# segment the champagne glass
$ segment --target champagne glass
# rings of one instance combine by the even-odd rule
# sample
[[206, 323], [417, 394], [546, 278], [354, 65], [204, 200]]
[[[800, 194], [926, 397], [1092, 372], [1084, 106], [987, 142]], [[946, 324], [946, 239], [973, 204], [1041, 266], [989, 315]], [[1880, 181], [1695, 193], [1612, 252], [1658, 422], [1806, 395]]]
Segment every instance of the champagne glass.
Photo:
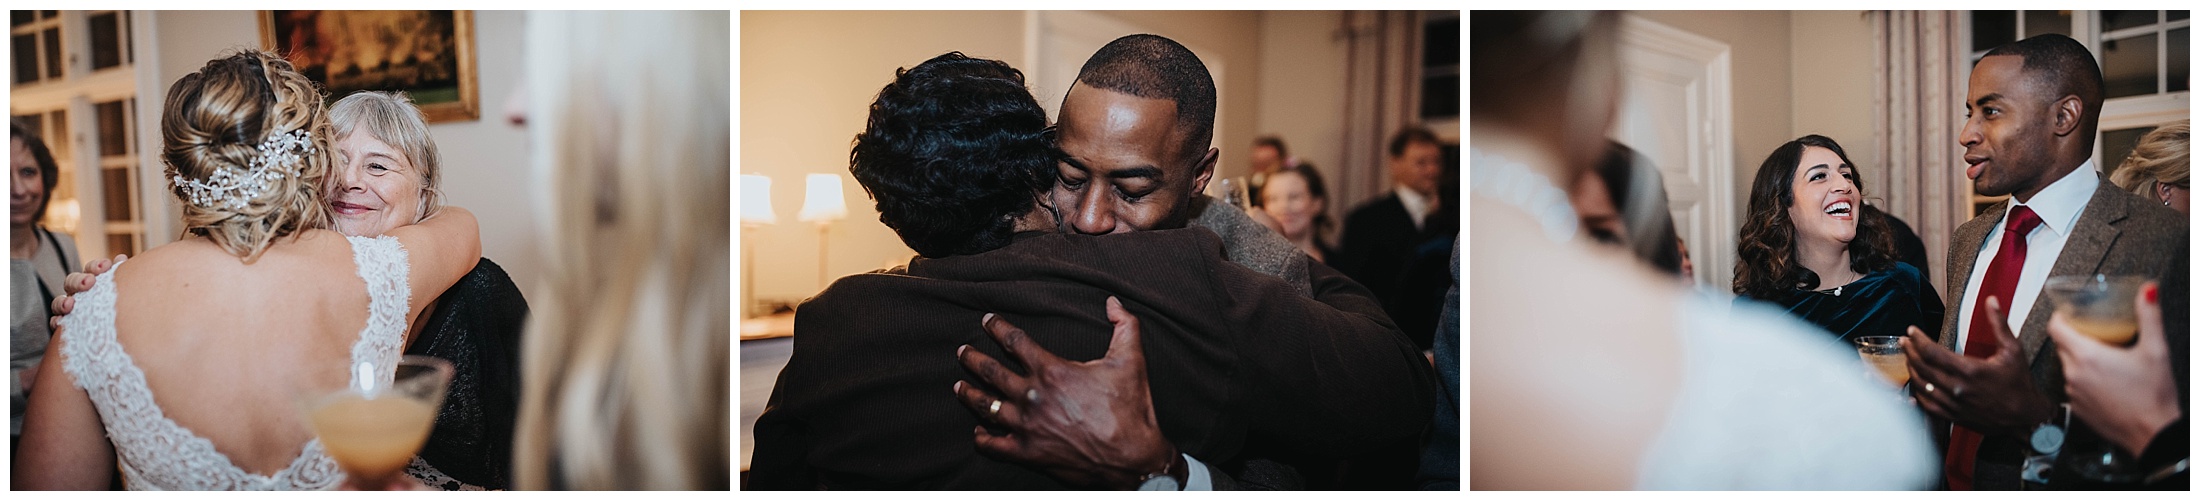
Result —
[[[2135, 339], [2137, 330], [2136, 297], [2147, 278], [2136, 276], [2093, 275], [2050, 276], [2042, 291], [2053, 303], [2055, 309], [2074, 330], [2113, 346], [2129, 346]], [[2137, 481], [2139, 477], [2134, 471], [2135, 459], [2105, 444], [2064, 450], [2071, 455], [2068, 467], [2086, 480], [2106, 483], [2125, 483]]]
[[1912, 376], [1899, 343], [1900, 336], [1864, 336], [1851, 339], [1860, 356], [1867, 365], [1873, 368], [1880, 377], [1897, 388], [1904, 388]]
[[[360, 362], [353, 366], [354, 381], [342, 389], [318, 392], [301, 402], [310, 426], [325, 450], [351, 478], [356, 486], [383, 486], [396, 477], [418, 452], [432, 429], [455, 368], [447, 361], [433, 357], [407, 355], [401, 358], [395, 367], [379, 367], [373, 362]], [[394, 376], [386, 382], [379, 376], [393, 372]]]
[[1222, 193], [1222, 198], [1224, 202], [1249, 212], [1253, 208], [1249, 194], [1249, 184], [1246, 179], [1238, 178], [1222, 178], [1219, 183], [1219, 188]]

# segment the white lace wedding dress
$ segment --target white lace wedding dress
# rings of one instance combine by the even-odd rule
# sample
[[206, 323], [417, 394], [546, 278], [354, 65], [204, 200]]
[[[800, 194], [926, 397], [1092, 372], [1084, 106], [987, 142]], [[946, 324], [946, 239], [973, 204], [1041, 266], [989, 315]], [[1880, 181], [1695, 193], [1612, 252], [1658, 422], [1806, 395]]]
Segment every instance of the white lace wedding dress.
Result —
[[[93, 287], [77, 296], [77, 308], [64, 319], [64, 368], [93, 401], [114, 448], [125, 485], [131, 490], [322, 490], [338, 488], [345, 476], [317, 439], [307, 442], [300, 454], [285, 468], [272, 475], [259, 475], [236, 466], [208, 440], [166, 417], [153, 398], [144, 375], [116, 339], [114, 323], [117, 292], [112, 269], [98, 276]], [[349, 237], [359, 275], [365, 282], [370, 298], [368, 322], [350, 351], [352, 362], [373, 361], [380, 367], [394, 367], [402, 351], [410, 293], [406, 252], [393, 237]], [[378, 385], [387, 385], [394, 375], [380, 372]]]

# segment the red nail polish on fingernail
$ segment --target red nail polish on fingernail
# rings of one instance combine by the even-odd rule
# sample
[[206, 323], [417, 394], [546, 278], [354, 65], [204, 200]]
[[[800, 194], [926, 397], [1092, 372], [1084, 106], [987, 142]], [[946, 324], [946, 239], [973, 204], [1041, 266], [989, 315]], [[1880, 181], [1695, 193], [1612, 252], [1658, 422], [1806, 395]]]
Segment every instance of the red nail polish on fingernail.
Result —
[[2149, 304], [2158, 304], [2159, 300], [2158, 296], [2159, 286], [2150, 286], [2145, 293], [2145, 298]]

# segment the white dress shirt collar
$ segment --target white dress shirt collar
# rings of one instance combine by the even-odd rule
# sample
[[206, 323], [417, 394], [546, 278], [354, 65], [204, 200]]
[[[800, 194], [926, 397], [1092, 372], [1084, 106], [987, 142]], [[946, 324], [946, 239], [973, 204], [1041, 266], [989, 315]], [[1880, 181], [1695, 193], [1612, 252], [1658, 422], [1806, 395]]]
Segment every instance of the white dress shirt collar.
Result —
[[1413, 223], [1417, 230], [1422, 228], [1428, 215], [1432, 210], [1433, 201], [1416, 191], [1403, 185], [1398, 185], [1393, 188], [1411, 218]]
[[2099, 175], [2090, 159], [2081, 166], [2045, 187], [2028, 201], [2017, 201], [2012, 197], [2012, 207], [2019, 205], [2028, 207], [2041, 217], [2043, 223], [2058, 234], [2069, 235], [2086, 204], [2090, 201], [2100, 182]]

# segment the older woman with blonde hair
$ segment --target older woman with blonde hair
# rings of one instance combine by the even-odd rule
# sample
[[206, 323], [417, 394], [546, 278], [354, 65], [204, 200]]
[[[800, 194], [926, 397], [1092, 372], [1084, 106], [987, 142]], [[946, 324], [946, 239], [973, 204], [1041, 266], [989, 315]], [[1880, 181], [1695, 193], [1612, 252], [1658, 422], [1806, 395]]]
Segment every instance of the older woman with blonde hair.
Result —
[[2189, 216], [2189, 118], [2164, 125], [2144, 135], [2129, 156], [2124, 159], [2111, 176], [2114, 184], [2151, 200], [2158, 201]]
[[514, 483], [520, 489], [726, 489], [730, 487], [730, 212], [730, 16], [726, 13], [622, 12], [530, 12], [526, 36], [527, 100], [513, 118], [529, 129], [546, 270], [526, 332], [522, 409], [514, 453]]
[[[337, 487], [345, 476], [307, 427], [295, 402], [300, 395], [373, 379], [386, 384], [391, 374], [351, 370], [363, 361], [392, 368], [406, 339], [405, 328], [428, 304], [410, 298], [438, 296], [479, 259], [478, 225], [468, 210], [447, 208], [434, 218], [374, 238], [350, 237], [319, 229], [329, 219], [321, 184], [331, 167], [328, 123], [321, 93], [285, 60], [253, 49], [218, 58], [174, 83], [163, 102], [161, 156], [181, 207], [186, 237], [147, 251], [99, 275], [64, 319], [44, 361], [66, 377], [40, 377], [33, 392], [14, 475], [14, 488], [102, 490], [117, 469], [128, 488], [205, 490], [324, 489]], [[328, 273], [348, 267], [357, 273]]]

